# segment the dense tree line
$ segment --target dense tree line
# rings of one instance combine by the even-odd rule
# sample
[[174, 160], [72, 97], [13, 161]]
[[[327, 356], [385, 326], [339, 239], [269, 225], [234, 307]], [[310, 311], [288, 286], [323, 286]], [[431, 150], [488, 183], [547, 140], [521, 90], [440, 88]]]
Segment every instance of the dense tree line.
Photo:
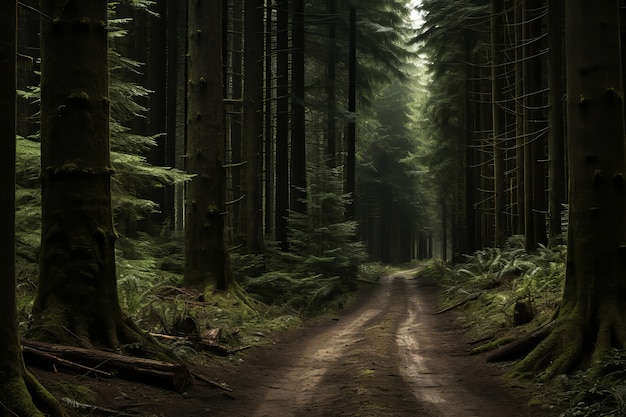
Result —
[[432, 83], [424, 110], [425, 126], [434, 146], [428, 158], [441, 204], [444, 230], [454, 257], [486, 247], [502, 247], [510, 236], [523, 235], [527, 251], [534, 251], [541, 245], [556, 245], [567, 242], [567, 274], [563, 299], [557, 316], [529, 340], [544, 341], [518, 365], [521, 371], [539, 372], [545, 379], [572, 370], [575, 365], [592, 365], [607, 351], [624, 348], [624, 311], [617, 301], [624, 289], [623, 222], [624, 120], [622, 50], [619, 43], [624, 31], [621, 2], [546, 1], [532, 0], [446, 2], [431, 0], [423, 2], [426, 22], [414, 41], [422, 42], [428, 53]]
[[[353, 286], [357, 266], [366, 260], [368, 246], [374, 259], [408, 262], [416, 253], [419, 218], [413, 218], [414, 191], [410, 186], [395, 187], [391, 195], [385, 193], [392, 183], [409, 175], [410, 163], [394, 166], [392, 158], [409, 158], [408, 92], [399, 85], [408, 80], [404, 66], [411, 54], [406, 45], [407, 7], [402, 1], [368, 2], [330, 0], [321, 5], [295, 1], [219, 1], [157, 2], [138, 0], [124, 1], [41, 1], [7, 2], [3, 7], [2, 63], [6, 69], [2, 87], [3, 185], [3, 236], [15, 237], [20, 262], [36, 262], [39, 276], [28, 336], [88, 347], [103, 346], [112, 349], [141, 344], [144, 350], [158, 349], [121, 309], [117, 289], [119, 259], [145, 256], [151, 243], [165, 241], [182, 274], [180, 285], [202, 291], [207, 287], [227, 290], [234, 279], [270, 302], [281, 300], [280, 288], [271, 285], [286, 275], [294, 286], [298, 281], [316, 297], [331, 296]], [[25, 369], [20, 354], [15, 313], [15, 251], [6, 250], [3, 260], [3, 343], [12, 356], [3, 357], [2, 415], [63, 415], [63, 411]], [[390, 99], [402, 104], [401, 118], [391, 120], [381, 104]], [[380, 138], [395, 148], [384, 161], [378, 158]], [[397, 203], [404, 215], [390, 226], [385, 219]], [[366, 189], [375, 187], [380, 193], [371, 197]], [[405, 230], [400, 223], [406, 219], [411, 226]], [[21, 99], [16, 105], [16, 85]]]
[[[417, 56], [409, 46], [409, 11], [402, 0], [368, 1], [329, 0], [312, 4], [298, 0], [132, 1], [124, 2], [47, 0], [4, 3], [0, 58], [3, 70], [1, 90], [2, 235], [22, 258], [38, 264], [39, 277], [30, 333], [66, 343], [116, 348], [129, 343], [151, 343], [119, 307], [116, 258], [142, 256], [148, 242], [168, 241], [168, 267], [182, 273], [180, 285], [201, 291], [209, 287], [226, 291], [234, 280], [270, 303], [291, 295], [281, 282], [328, 297], [353, 285], [356, 266], [367, 258], [395, 263], [432, 255], [434, 235], [444, 260], [455, 259], [485, 247], [502, 247], [511, 236], [523, 235], [527, 251], [568, 243], [567, 281], [559, 313], [535, 339], [544, 340], [518, 366], [550, 377], [597, 358], [609, 349], [625, 347], [624, 316], [620, 303], [624, 288], [624, 124], [621, 1], [505, 0], [421, 1], [424, 23], [412, 42], [420, 47], [428, 68], [427, 75], [412, 65]], [[26, 391], [42, 411], [61, 416], [63, 412], [22, 366], [15, 313], [15, 251], [2, 252], [3, 341], [7, 357], [1, 364], [6, 388], [0, 393], [3, 406], [25, 415], [38, 415]], [[16, 103], [16, 84], [23, 99]]]

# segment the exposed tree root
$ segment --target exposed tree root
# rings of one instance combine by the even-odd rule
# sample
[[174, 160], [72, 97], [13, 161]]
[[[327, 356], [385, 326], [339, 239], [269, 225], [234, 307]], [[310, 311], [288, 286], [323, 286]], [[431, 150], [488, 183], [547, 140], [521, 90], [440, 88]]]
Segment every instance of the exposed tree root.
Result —
[[0, 385], [0, 417], [13, 417], [17, 416], [40, 417], [48, 416], [53, 417], [66, 417], [68, 416], [60, 404], [27, 370], [23, 369], [21, 374], [17, 374], [10, 377], [3, 375]]
[[526, 374], [530, 373], [545, 381], [571, 371], [577, 367], [584, 366], [594, 367], [605, 354], [613, 349], [626, 349], [626, 318], [625, 313], [621, 311], [620, 304], [607, 301], [595, 313], [595, 320], [585, 319], [578, 309], [572, 308], [567, 312], [561, 313], [546, 332], [542, 332], [536, 335], [545, 337], [541, 343], [516, 365], [515, 374]]
[[552, 327], [552, 323], [551, 323], [532, 332], [524, 337], [506, 345], [496, 350], [487, 357], [487, 362], [498, 362], [518, 359], [529, 353], [533, 349], [550, 334]]
[[581, 362], [583, 351], [584, 327], [580, 320], [563, 317], [557, 320], [548, 335], [533, 351], [517, 364], [515, 373], [531, 373], [538, 376], [539, 380], [548, 380], [560, 374], [566, 373], [572, 370], [575, 365]]

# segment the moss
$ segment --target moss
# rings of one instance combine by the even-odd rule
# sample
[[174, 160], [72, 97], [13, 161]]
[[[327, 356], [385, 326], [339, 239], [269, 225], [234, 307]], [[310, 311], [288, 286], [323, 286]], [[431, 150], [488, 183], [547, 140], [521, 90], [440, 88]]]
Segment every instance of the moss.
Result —
[[27, 371], [22, 368], [22, 372], [10, 378], [3, 378], [0, 382], [0, 402], [2, 406], [0, 413], [1, 417], [27, 416], [32, 417], [42, 417], [46, 416], [59, 417], [65, 417], [68, 415], [57, 400]]
[[543, 341], [525, 358], [517, 364], [514, 372], [524, 373], [531, 372], [537, 375], [539, 380], [546, 381], [572, 370], [575, 364], [579, 363], [583, 351], [584, 329], [579, 320], [566, 316], [560, 318], [552, 333]]
[[491, 341], [471, 350], [470, 353], [471, 355], [487, 352], [495, 349], [499, 347], [515, 341], [518, 337], [510, 336], [505, 336], [492, 341]]

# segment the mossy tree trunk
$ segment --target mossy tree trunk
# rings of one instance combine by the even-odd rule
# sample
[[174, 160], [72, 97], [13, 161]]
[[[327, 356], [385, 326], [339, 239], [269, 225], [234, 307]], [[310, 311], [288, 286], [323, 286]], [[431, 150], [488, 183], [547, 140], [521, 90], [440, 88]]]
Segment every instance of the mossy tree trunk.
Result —
[[224, 161], [225, 155], [222, 53], [222, 2], [218, 0], [190, 0], [188, 4], [188, 50], [189, 62], [188, 66], [187, 125], [187, 171], [196, 176], [187, 184], [186, 195], [185, 244], [185, 272], [183, 286], [203, 289], [210, 284], [219, 289], [227, 289], [231, 279], [230, 267], [224, 239], [225, 185]]
[[567, 274], [562, 304], [550, 335], [518, 365], [520, 370], [540, 370], [545, 379], [570, 370], [577, 364], [592, 365], [594, 359], [613, 348], [626, 349], [626, 310], [623, 301], [626, 297], [626, 216], [623, 173], [626, 168], [626, 154], [624, 134], [623, 91], [621, 77], [619, 0], [605, 0], [594, 2], [582, 0], [568, 0], [566, 6], [568, 148], [569, 164], [569, 226]]
[[125, 320], [118, 301], [114, 249], [116, 237], [112, 216], [110, 182], [112, 172], [109, 153], [109, 119], [107, 37], [107, 0], [47, 0], [42, 2], [41, 39], [42, 62], [41, 93], [42, 232], [39, 287], [33, 310], [35, 321], [32, 332], [39, 337], [63, 343], [90, 346], [94, 344], [112, 347], [140, 339], [139, 331]]
[[18, 416], [41, 417], [45, 415], [60, 416], [65, 415], [59, 404], [25, 368], [20, 347], [16, 312], [15, 251], [15, 191], [16, 85], [16, 24], [17, 0], [5, 0], [0, 9], [0, 73], [4, 75], [0, 79], [0, 235], [2, 237], [2, 250], [0, 250], [0, 292], [2, 299], [0, 303], [0, 350], [2, 354], [0, 361], [0, 417]]

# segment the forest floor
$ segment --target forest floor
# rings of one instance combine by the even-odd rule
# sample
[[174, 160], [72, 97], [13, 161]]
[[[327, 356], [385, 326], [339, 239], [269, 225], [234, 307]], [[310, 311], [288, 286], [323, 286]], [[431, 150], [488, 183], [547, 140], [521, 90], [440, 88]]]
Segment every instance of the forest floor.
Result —
[[[181, 394], [119, 379], [77, 378], [69, 374], [33, 370], [37, 377], [58, 395], [79, 389], [93, 393], [92, 404], [129, 415], [152, 417], [198, 417], [202, 416], [231, 417], [317, 417], [381, 417], [385, 416], [464, 417], [547, 417], [559, 415], [556, 410], [527, 406], [529, 394], [526, 388], [504, 379], [502, 366], [488, 365], [482, 355], [469, 356], [463, 329], [454, 317], [454, 313], [434, 314], [439, 308], [437, 287], [432, 283], [414, 280], [412, 271], [403, 271], [381, 279], [380, 284], [362, 293], [355, 302], [337, 316], [318, 319], [297, 330], [288, 330], [260, 345], [234, 355], [230, 359], [211, 362], [202, 373], [228, 386], [233, 392], [228, 392], [197, 382]], [[104, 415], [92, 410], [88, 415]]]

